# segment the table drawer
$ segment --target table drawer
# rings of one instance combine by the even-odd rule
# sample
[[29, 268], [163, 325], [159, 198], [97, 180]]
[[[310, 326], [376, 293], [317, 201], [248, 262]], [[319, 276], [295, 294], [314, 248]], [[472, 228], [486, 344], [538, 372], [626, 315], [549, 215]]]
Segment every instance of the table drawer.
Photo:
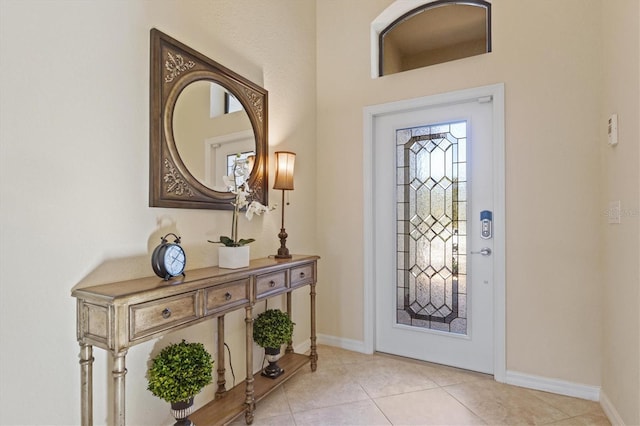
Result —
[[160, 331], [166, 330], [178, 325], [194, 320], [198, 318], [197, 309], [197, 292], [191, 292], [175, 296], [138, 304], [130, 306], [130, 340], [134, 340], [139, 339]]
[[291, 269], [291, 287], [299, 285], [306, 284], [315, 280], [314, 273], [314, 264], [307, 264]]
[[287, 285], [286, 276], [286, 271], [279, 272], [256, 277], [256, 298], [266, 297], [279, 292], [285, 289]]
[[205, 289], [205, 315], [209, 315], [229, 309], [249, 302], [249, 279], [244, 279], [220, 286], [212, 287]]

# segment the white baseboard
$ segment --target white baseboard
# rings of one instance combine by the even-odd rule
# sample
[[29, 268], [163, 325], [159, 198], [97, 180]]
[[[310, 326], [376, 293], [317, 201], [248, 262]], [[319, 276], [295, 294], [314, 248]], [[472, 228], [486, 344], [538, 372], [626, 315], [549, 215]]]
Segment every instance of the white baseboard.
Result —
[[323, 334], [317, 334], [317, 344], [324, 344], [360, 353], [371, 354], [372, 352], [367, 350], [364, 342], [351, 339], [342, 338]]
[[625, 424], [615, 407], [608, 398], [604, 392], [600, 392], [600, 404], [604, 412], [613, 426], [625, 426]]
[[305, 339], [304, 341], [298, 344], [293, 345], [294, 351], [296, 353], [301, 354], [305, 354], [308, 350], [309, 352], [311, 344], [309, 339]]
[[[336, 337], [322, 334], [317, 334], [317, 343], [340, 348], [351, 351], [363, 353], [373, 353], [371, 352], [367, 352], [365, 347], [364, 342], [355, 340]], [[294, 344], [294, 351], [297, 353], [303, 354], [310, 350], [311, 343], [309, 339], [306, 339], [298, 344]]]
[[600, 401], [600, 387], [581, 384], [562, 380], [532, 375], [511, 371], [507, 371], [505, 383], [522, 387], [549, 392], [563, 395], [596, 401]]

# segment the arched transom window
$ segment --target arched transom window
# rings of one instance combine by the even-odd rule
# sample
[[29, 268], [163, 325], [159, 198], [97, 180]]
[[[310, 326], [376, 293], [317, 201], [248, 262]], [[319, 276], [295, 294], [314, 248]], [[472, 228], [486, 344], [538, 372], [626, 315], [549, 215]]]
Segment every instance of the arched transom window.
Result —
[[377, 35], [377, 55], [372, 55], [378, 59], [376, 77], [409, 70], [490, 52], [491, 48], [491, 3], [481, 0], [438, 0], [425, 3], [406, 11], [408, 3], [415, 7], [415, 2], [397, 1], [381, 14], [372, 25], [372, 36]]

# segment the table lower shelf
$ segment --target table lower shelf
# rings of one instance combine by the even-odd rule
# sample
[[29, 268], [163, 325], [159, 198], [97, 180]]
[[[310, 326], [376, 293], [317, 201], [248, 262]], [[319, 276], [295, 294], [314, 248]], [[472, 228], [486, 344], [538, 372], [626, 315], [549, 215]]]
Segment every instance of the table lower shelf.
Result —
[[[189, 416], [190, 420], [197, 426], [206, 426], [221, 425], [230, 421], [237, 417], [245, 411], [246, 389], [246, 384], [244, 381], [230, 390], [221, 398], [215, 399], [202, 407]], [[276, 388], [290, 378], [301, 368], [311, 361], [308, 355], [290, 353], [284, 355], [278, 362], [279, 366], [284, 369], [284, 373], [275, 379], [271, 379], [263, 376], [259, 372], [254, 375], [254, 400], [258, 402]]]

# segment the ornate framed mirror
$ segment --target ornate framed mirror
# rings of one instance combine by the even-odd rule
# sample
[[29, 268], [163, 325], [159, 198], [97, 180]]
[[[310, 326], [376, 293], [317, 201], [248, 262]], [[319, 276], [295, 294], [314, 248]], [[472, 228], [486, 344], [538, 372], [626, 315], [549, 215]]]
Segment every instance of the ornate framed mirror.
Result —
[[268, 94], [266, 90], [200, 53], [154, 28], [151, 32], [150, 97], [150, 187], [149, 206], [157, 207], [197, 208], [231, 210], [234, 196], [223, 185], [222, 176], [228, 175], [238, 154], [253, 164], [248, 180], [256, 201], [268, 206], [268, 167], [267, 118]]

